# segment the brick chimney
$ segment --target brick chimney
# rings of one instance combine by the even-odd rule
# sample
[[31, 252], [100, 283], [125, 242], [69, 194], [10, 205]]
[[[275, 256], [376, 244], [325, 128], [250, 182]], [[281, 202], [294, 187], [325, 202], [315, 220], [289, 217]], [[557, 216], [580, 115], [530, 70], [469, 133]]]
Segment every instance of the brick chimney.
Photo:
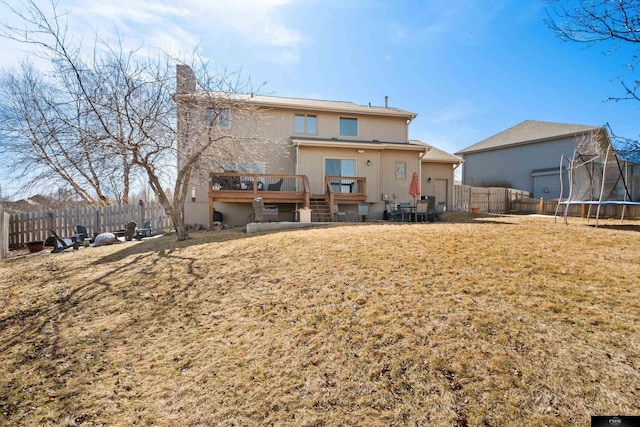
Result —
[[177, 91], [178, 94], [182, 94], [191, 93], [196, 91], [196, 78], [190, 66], [186, 65], [176, 65]]

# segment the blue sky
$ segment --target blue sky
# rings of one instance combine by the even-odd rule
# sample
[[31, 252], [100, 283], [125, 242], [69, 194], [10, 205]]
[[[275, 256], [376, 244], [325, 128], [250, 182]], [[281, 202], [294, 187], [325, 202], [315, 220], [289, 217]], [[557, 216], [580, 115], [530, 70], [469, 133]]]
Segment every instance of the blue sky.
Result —
[[[542, 0], [434, 0], [412, 1], [371, 0], [165, 0], [111, 0], [107, 2], [76, 0], [59, 0], [59, 10], [69, 9], [69, 27], [76, 38], [92, 42], [95, 32], [108, 38], [116, 26], [125, 44], [134, 47], [143, 44], [175, 52], [189, 53], [197, 43], [217, 67], [240, 72], [255, 82], [266, 82], [261, 92], [272, 95], [350, 101], [361, 104], [383, 105], [385, 96], [389, 96], [389, 105], [419, 114], [410, 127], [410, 136], [452, 153], [528, 119], [591, 125], [610, 124], [618, 135], [635, 138], [640, 134], [639, 102], [604, 102], [608, 97], [622, 95], [623, 91], [618, 77], [627, 75], [631, 52], [630, 47], [597, 45], [592, 47], [562, 42], [544, 24], [546, 2]], [[0, 38], [1, 66], [11, 65], [27, 54], [14, 44]], [[0, 4], [0, 16], [8, 16]], [[45, 9], [48, 1], [39, 1]]]

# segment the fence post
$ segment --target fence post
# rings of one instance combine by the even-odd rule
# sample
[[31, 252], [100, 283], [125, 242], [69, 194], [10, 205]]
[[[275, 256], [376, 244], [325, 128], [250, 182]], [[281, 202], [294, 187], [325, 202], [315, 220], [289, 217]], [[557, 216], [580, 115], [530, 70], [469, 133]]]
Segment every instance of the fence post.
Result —
[[511, 191], [509, 188], [505, 188], [505, 196], [504, 194], [505, 199], [504, 210], [505, 208], [505, 213], [510, 214], [511, 212]]
[[5, 213], [4, 209], [0, 209], [0, 260], [1, 260], [7, 257], [9, 248], [9, 214]]
[[139, 227], [143, 227], [143, 225], [145, 221], [145, 204], [143, 200], [141, 198], [138, 203], [139, 207], [139, 219], [140, 223]]
[[545, 213], [544, 212], [544, 200], [542, 196], [539, 201], [538, 213], [541, 214]]

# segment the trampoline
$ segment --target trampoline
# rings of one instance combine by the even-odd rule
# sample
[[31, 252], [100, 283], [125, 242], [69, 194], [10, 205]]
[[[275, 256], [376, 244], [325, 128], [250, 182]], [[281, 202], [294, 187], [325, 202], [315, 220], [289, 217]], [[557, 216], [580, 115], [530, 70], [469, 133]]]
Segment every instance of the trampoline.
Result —
[[[621, 223], [624, 219], [626, 206], [640, 206], [640, 164], [621, 159], [610, 143], [593, 140], [590, 144], [580, 145], [574, 151], [573, 157], [570, 159], [563, 155], [560, 161], [560, 197], [553, 219], [557, 218], [560, 207], [564, 206], [564, 221], [566, 225], [570, 205], [588, 205], [587, 222], [591, 217], [591, 208], [596, 206], [595, 223], [597, 228], [602, 206], [622, 206]], [[564, 178], [565, 170], [568, 175], [569, 190], [567, 198], [563, 199], [564, 191]]]

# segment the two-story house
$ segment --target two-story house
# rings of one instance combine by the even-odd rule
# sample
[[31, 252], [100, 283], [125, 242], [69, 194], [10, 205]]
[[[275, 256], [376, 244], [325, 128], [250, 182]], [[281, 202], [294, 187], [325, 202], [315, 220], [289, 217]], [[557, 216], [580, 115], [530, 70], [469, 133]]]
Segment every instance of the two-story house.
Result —
[[[257, 119], [251, 119], [251, 126], [232, 107], [219, 114], [218, 124], [227, 131], [248, 139], [261, 140], [252, 158], [218, 167], [205, 179], [192, 178], [192, 196], [185, 205], [185, 223], [211, 226], [214, 219], [228, 224], [242, 225], [250, 221], [253, 210], [250, 202], [255, 197], [262, 197], [267, 204], [278, 204], [281, 221], [295, 221], [300, 208], [311, 208], [312, 221], [332, 221], [334, 207], [347, 212], [356, 212], [358, 203], [369, 203], [369, 219], [384, 219], [385, 204], [413, 201], [408, 191], [413, 171], [419, 175], [422, 195], [433, 195], [450, 206], [453, 202], [453, 170], [461, 163], [461, 159], [422, 142], [409, 139], [409, 125], [417, 114], [388, 106], [359, 105], [347, 102], [249, 95], [233, 95], [236, 105], [251, 106]], [[179, 117], [193, 113], [192, 108], [205, 110], [215, 97], [193, 97], [195, 79], [189, 67], [179, 65], [177, 101]], [[183, 132], [177, 147], [189, 146], [188, 133]], [[202, 100], [198, 102], [179, 102], [185, 97]]]

